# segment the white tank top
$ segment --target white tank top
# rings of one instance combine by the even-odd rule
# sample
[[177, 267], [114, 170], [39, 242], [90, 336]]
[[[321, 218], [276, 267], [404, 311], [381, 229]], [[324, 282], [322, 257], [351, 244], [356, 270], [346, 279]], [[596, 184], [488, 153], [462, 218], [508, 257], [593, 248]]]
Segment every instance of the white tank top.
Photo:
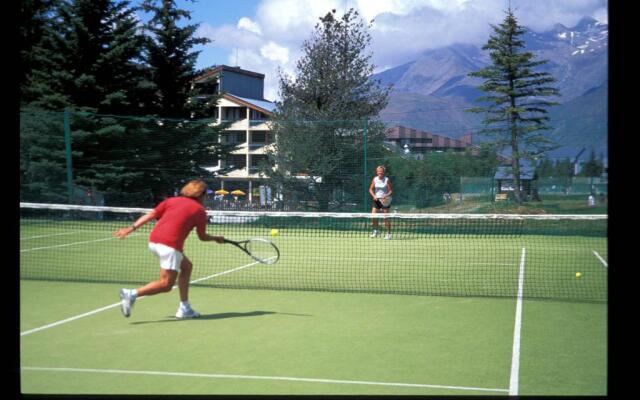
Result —
[[381, 198], [382, 197], [388, 193], [388, 177], [385, 176], [385, 177], [381, 179], [377, 176], [374, 179], [374, 192], [377, 198]]

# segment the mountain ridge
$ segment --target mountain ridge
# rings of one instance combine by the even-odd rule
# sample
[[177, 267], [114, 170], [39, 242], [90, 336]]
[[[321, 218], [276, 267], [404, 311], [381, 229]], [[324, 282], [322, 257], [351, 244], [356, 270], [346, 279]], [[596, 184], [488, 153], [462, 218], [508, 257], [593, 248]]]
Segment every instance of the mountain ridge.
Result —
[[[551, 73], [557, 80], [556, 85], [562, 95], [558, 98], [550, 99], [562, 103], [548, 110], [554, 129], [547, 135], [561, 144], [562, 148], [550, 154], [556, 157], [569, 156], [582, 147], [593, 148], [597, 152], [607, 153], [608, 123], [606, 110], [608, 87], [608, 25], [587, 17], [580, 20], [574, 27], [568, 28], [561, 24], [555, 24], [549, 31], [537, 32], [527, 29], [523, 37], [526, 45], [525, 50], [534, 53], [537, 60], [549, 60], [539, 69]], [[476, 88], [482, 83], [481, 79], [467, 76], [469, 72], [476, 71], [490, 64], [488, 52], [473, 44], [455, 44], [448, 46], [425, 51], [412, 61], [376, 74], [372, 78], [378, 80], [384, 85], [393, 85], [388, 105], [380, 114], [383, 120], [455, 138], [480, 130], [481, 117], [464, 110], [478, 105], [476, 99], [483, 94]], [[579, 121], [590, 121], [589, 127]]]

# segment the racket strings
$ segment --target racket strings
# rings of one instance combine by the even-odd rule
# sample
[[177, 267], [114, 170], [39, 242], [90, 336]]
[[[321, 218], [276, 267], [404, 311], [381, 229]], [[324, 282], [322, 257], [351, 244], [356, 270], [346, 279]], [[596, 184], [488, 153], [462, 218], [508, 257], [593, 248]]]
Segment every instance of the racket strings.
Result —
[[278, 252], [273, 245], [266, 241], [251, 240], [244, 246], [253, 258], [269, 263], [272, 263], [276, 261], [278, 257]]

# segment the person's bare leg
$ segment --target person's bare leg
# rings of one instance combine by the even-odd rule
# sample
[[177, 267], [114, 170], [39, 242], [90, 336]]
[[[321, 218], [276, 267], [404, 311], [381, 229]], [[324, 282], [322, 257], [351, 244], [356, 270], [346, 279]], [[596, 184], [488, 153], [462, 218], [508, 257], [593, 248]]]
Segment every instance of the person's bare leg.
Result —
[[170, 291], [174, 285], [177, 277], [178, 273], [177, 271], [169, 270], [162, 268], [160, 270], [160, 279], [156, 281], [151, 282], [144, 286], [137, 289], [136, 292], [137, 292], [136, 297], [148, 296]]
[[181, 270], [178, 276], [178, 285], [180, 294], [180, 298], [181, 302], [187, 302], [188, 300], [189, 283], [193, 266], [189, 259], [185, 256], [181, 263]]
[[[387, 233], [387, 234], [391, 234], [391, 223], [389, 218], [385, 218], [385, 225]], [[383, 209], [383, 212], [387, 214], [389, 213], [389, 209], [387, 208], [388, 209]]]
[[[376, 219], [372, 219], [372, 226], [374, 230], [378, 229], [379, 225], [378, 224], [378, 220]], [[378, 211], [377, 208], [373, 207], [372, 209], [372, 213], [375, 214], [377, 214]]]

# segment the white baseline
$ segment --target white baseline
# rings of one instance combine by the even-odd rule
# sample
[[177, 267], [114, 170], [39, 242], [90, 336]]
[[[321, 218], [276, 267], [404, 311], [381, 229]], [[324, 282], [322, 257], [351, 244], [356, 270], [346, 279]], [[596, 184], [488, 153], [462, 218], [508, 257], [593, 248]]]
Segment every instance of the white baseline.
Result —
[[67, 372], [102, 373], [109, 374], [130, 374], [160, 376], [188, 377], [203, 378], [232, 379], [261, 380], [272, 380], [302, 382], [340, 384], [367, 385], [424, 388], [446, 389], [457, 390], [497, 392], [509, 392], [505, 389], [469, 387], [425, 384], [405, 383], [384, 382], [362, 381], [309, 378], [271, 376], [242, 375], [222, 374], [189, 373], [183, 372], [151, 371], [127, 370], [103, 369], [56, 368], [38, 367], [22, 367], [21, 370], [34, 371]]

